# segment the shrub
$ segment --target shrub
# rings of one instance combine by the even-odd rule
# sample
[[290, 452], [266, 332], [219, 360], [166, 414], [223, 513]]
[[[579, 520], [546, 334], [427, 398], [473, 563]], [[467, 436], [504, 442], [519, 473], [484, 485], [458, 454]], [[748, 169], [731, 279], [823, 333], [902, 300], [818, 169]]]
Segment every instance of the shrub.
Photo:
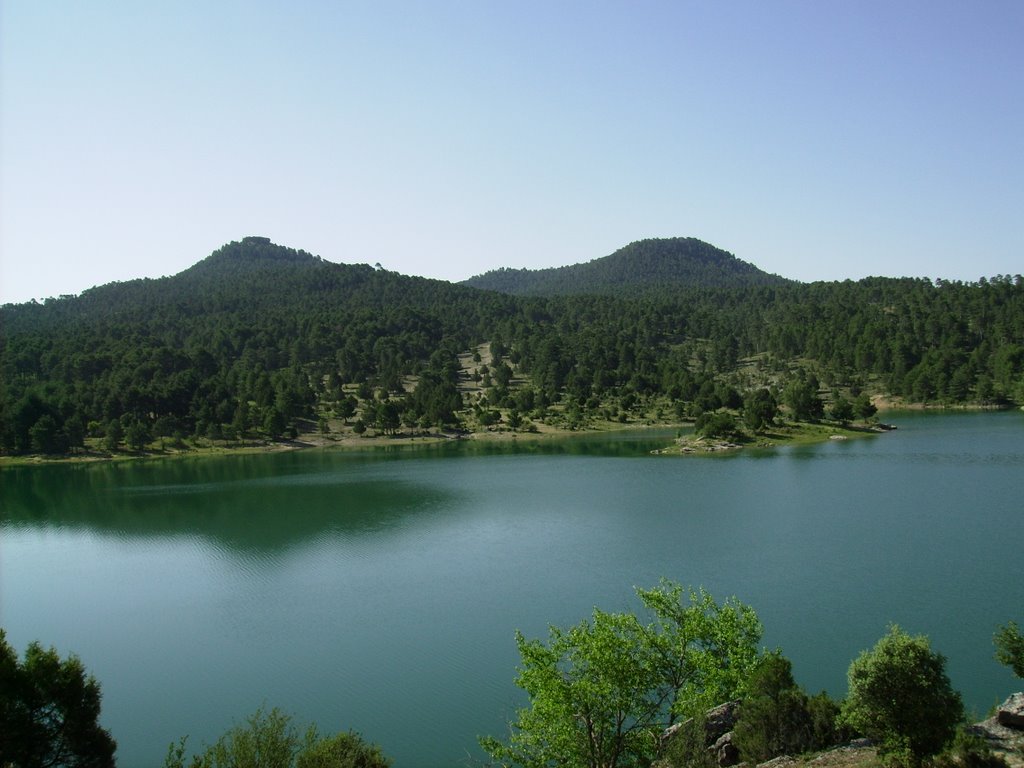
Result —
[[997, 648], [996, 656], [997, 660], [1011, 668], [1017, 677], [1024, 678], [1024, 636], [1015, 622], [1011, 621], [1007, 625], [1000, 627], [994, 638], [994, 642]]
[[952, 688], [945, 671], [945, 657], [931, 650], [927, 638], [923, 636], [911, 637], [894, 625], [872, 650], [863, 652], [852, 662], [848, 671], [849, 695], [842, 708], [842, 719], [859, 732], [880, 742], [879, 753], [890, 764], [917, 766], [926, 758], [940, 753], [954, 738], [957, 724], [963, 719], [962, 697]]
[[[218, 741], [193, 757], [187, 768], [390, 768], [391, 760], [383, 755], [377, 746], [366, 743], [357, 733], [345, 732], [326, 737], [320, 737], [315, 726], [311, 726], [302, 734], [289, 716], [276, 708], [266, 711], [262, 708], [247, 718], [245, 724], [234, 727], [221, 736]], [[185, 768], [185, 738], [169, 746], [164, 768]]]
[[731, 414], [724, 412], [704, 412], [695, 421], [695, 432], [700, 436], [713, 439], [734, 437], [737, 433], [737, 425], [735, 419]]
[[951, 746], [933, 761], [933, 768], [1008, 768], [1008, 763], [1004, 758], [994, 753], [985, 739], [975, 734], [970, 733], [961, 728], [959, 729]]
[[853, 736], [848, 727], [840, 720], [841, 706], [824, 691], [823, 691], [808, 699], [807, 705], [811, 723], [812, 741], [810, 749], [815, 750], [825, 749], [848, 742]]
[[782, 754], [797, 754], [805, 752], [810, 741], [811, 729], [810, 717], [807, 708], [807, 698], [793, 680], [790, 661], [776, 652], [765, 656], [754, 670], [747, 684], [747, 696], [744, 700], [734, 734], [734, 740], [744, 760], [755, 763], [762, 762]]
[[299, 753], [296, 762], [296, 768], [388, 768], [391, 764], [391, 760], [383, 755], [377, 746], [366, 742], [357, 733], [341, 732], [314, 742]]
[[793, 755], [834, 746], [844, 736], [835, 723], [840, 708], [825, 692], [810, 699], [794, 681], [790, 662], [777, 652], [763, 657], [747, 683], [747, 697], [743, 703], [735, 730], [735, 742], [744, 760], [752, 762], [762, 762], [783, 754]]

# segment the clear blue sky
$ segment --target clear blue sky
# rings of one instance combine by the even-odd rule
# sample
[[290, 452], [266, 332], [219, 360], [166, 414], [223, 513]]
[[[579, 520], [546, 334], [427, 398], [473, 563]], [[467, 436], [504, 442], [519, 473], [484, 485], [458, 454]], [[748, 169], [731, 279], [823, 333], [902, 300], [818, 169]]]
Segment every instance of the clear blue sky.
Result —
[[966, 279], [1024, 271], [1024, 2], [1013, 0], [894, 2], [831, 0], [732, 2], [370, 1], [363, 2], [153, 1], [141, 2], [5, 0], [0, 9], [0, 302], [80, 292], [103, 282], [178, 273], [226, 242], [256, 233], [337, 262], [376, 263], [401, 273], [458, 280], [501, 266], [537, 268], [589, 261], [644, 237], [695, 236], [772, 272], [803, 281], [905, 275]]

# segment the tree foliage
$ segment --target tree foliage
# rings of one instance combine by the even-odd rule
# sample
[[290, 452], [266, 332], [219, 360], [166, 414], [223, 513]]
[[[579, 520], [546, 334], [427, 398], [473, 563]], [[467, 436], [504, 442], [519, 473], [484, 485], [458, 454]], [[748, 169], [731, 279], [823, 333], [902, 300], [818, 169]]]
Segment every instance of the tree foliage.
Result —
[[729, 412], [704, 412], [695, 420], [695, 432], [698, 436], [713, 439], [723, 439], [732, 437], [737, 434], [737, 426], [735, 418]]
[[[369, 410], [372, 393], [381, 390], [400, 412], [401, 424], [456, 427], [477, 403], [464, 401], [458, 356], [490, 344], [499, 355], [488, 372], [478, 369], [490, 409], [506, 413], [514, 406], [528, 419], [582, 427], [611, 404], [624, 404], [616, 414], [627, 421], [657, 402], [681, 416], [741, 407], [753, 430], [768, 423], [771, 408], [744, 397], [769, 387], [797, 418], [821, 419], [820, 383], [852, 402], [860, 419], [874, 414], [861, 388], [928, 403], [1024, 404], [1024, 279], [1004, 275], [976, 283], [882, 278], [806, 285], [771, 277], [699, 241], [643, 241], [589, 267], [596, 283], [572, 278], [556, 291], [520, 297], [397, 274], [366, 265], [335, 264], [257, 237], [224, 246], [196, 265], [172, 277], [107, 284], [70, 297], [0, 307], [0, 448], [7, 453], [63, 453], [105, 436], [107, 451], [137, 450], [172, 425], [180, 436], [277, 438], [292, 433], [300, 419], [316, 423], [332, 413], [392, 432], [394, 421]], [[534, 393], [529, 404], [516, 401], [522, 391]]]
[[926, 758], [940, 753], [952, 740], [963, 715], [961, 696], [953, 689], [945, 672], [945, 657], [932, 651], [926, 636], [911, 637], [894, 624], [871, 651], [864, 651], [851, 664], [848, 671], [849, 694], [843, 705], [842, 717], [847, 724], [862, 734], [880, 741], [880, 753], [891, 763], [918, 765]]
[[100, 686], [73, 654], [62, 660], [55, 649], [44, 650], [36, 641], [28, 645], [22, 661], [7, 642], [4, 631], [0, 628], [0, 765], [22, 768], [113, 768], [116, 743], [99, 724], [101, 697]]
[[[296, 725], [292, 717], [276, 708], [268, 710], [260, 708], [242, 724], [231, 728], [217, 740], [187, 762], [188, 768], [389, 768], [391, 760], [382, 754], [376, 745], [368, 744], [355, 732], [342, 732], [322, 738], [314, 725], [303, 731]], [[186, 737], [169, 746], [164, 768], [186, 768]]]
[[832, 746], [839, 742], [843, 735], [836, 722], [840, 708], [824, 692], [810, 698], [794, 681], [790, 661], [776, 651], [763, 656], [751, 675], [735, 731], [734, 741], [745, 761], [756, 764], [784, 754], [795, 755]]
[[783, 401], [790, 410], [793, 417], [798, 420], [805, 421], [815, 421], [821, 418], [824, 412], [824, 406], [818, 394], [818, 380], [813, 377], [804, 377], [790, 381], [783, 392]]
[[481, 740], [484, 747], [499, 763], [532, 767], [551, 766], [610, 768], [646, 765], [660, 753], [662, 732], [682, 714], [702, 710], [707, 702], [736, 695], [757, 659], [762, 627], [752, 609], [732, 599], [719, 604], [703, 590], [684, 593], [680, 586], [664, 581], [656, 589], [636, 590], [652, 621], [644, 624], [635, 614], [594, 611], [592, 618], [566, 630], [552, 626], [547, 643], [516, 634], [522, 662], [516, 682], [529, 696], [530, 706], [520, 710], [506, 742], [491, 738]]
[[996, 646], [996, 657], [998, 661], [1010, 667], [1017, 677], [1024, 678], [1024, 636], [1015, 621], [1011, 621], [1000, 627], [994, 637], [994, 642]]
[[759, 432], [773, 425], [778, 411], [778, 405], [775, 397], [768, 389], [762, 387], [748, 393], [743, 402], [743, 416], [746, 426], [755, 432]]
[[333, 735], [315, 739], [300, 751], [296, 759], [296, 768], [389, 768], [392, 762], [390, 758], [386, 757], [377, 746], [366, 742], [355, 732], [340, 732]]

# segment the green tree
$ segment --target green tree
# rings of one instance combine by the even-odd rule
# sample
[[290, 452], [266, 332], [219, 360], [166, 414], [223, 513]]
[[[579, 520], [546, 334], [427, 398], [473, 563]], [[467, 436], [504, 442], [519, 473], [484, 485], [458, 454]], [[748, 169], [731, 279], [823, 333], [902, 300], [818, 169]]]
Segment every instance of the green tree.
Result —
[[751, 675], [746, 687], [747, 691], [735, 729], [735, 743], [745, 761], [759, 763], [783, 754], [793, 755], [829, 747], [839, 742], [843, 738], [836, 725], [840, 707], [824, 692], [810, 699], [793, 679], [791, 663], [777, 651], [763, 656]]
[[125, 431], [125, 439], [128, 446], [135, 451], [142, 451], [150, 438], [150, 432], [148, 426], [140, 420], [135, 419], [131, 422]]
[[761, 388], [747, 394], [743, 402], [743, 420], [751, 430], [758, 432], [773, 424], [777, 414], [778, 406], [775, 398], [767, 388]]
[[393, 434], [397, 431], [401, 424], [401, 410], [396, 402], [389, 400], [378, 404], [375, 415], [375, 424], [376, 428], [385, 434]]
[[840, 704], [829, 696], [826, 691], [822, 691], [817, 694], [809, 697], [807, 703], [808, 711], [811, 720], [812, 736], [812, 744], [811, 749], [823, 749], [831, 746], [848, 742], [854, 735], [842, 720]]
[[735, 727], [735, 743], [745, 761], [759, 763], [783, 754], [799, 754], [807, 751], [811, 740], [812, 731], [806, 696], [793, 679], [790, 661], [777, 653], [765, 655], [751, 676], [746, 697], [743, 702], [741, 716]]
[[317, 740], [299, 752], [296, 761], [296, 768], [389, 768], [392, 762], [390, 758], [385, 756], [377, 745], [367, 743], [358, 734], [351, 732], [341, 732], [334, 735]]
[[158, 418], [153, 425], [152, 434], [159, 439], [163, 449], [166, 437], [173, 436], [175, 432], [180, 428], [175, 417], [166, 415]]
[[261, 709], [246, 719], [246, 724], [232, 728], [202, 754], [195, 768], [288, 768], [293, 765], [297, 754], [302, 745], [302, 737], [289, 716], [274, 708], [268, 712]]
[[844, 424], [850, 422], [854, 418], [855, 412], [854, 404], [842, 396], [835, 398], [830, 409], [830, 414], [833, 419]]
[[737, 426], [735, 418], [729, 412], [704, 412], [695, 420], [695, 433], [699, 436], [713, 439], [734, 437], [737, 433]]
[[478, 421], [481, 426], [488, 427], [498, 423], [501, 421], [501, 415], [499, 411], [483, 408], [478, 412], [477, 417]]
[[83, 425], [84, 423], [81, 418], [76, 415], [65, 421], [63, 431], [66, 437], [68, 449], [72, 449], [84, 447], [85, 430]]
[[686, 603], [680, 586], [664, 581], [657, 589], [636, 591], [654, 620], [645, 626], [635, 614], [594, 611], [592, 618], [566, 630], [552, 626], [547, 644], [516, 633], [522, 664], [516, 683], [529, 694], [530, 706], [519, 711], [507, 743], [490, 738], [480, 740], [483, 747], [497, 762], [536, 768], [555, 765], [573, 768], [623, 768], [647, 765], [661, 753], [661, 733], [681, 714], [698, 710], [711, 700], [736, 695], [757, 657], [761, 628], [752, 610], [732, 600], [718, 606], [708, 593], [690, 591]]
[[508, 423], [511, 429], [515, 431], [519, 429], [523, 422], [523, 417], [520, 411], [516, 408], [512, 408], [509, 413], [508, 418]]
[[872, 417], [877, 413], [877, 407], [871, 401], [867, 394], [861, 393], [854, 401], [853, 405], [856, 415], [861, 419], [866, 421]]
[[355, 414], [358, 406], [358, 401], [354, 396], [348, 395], [337, 402], [336, 412], [346, 425], [348, 421]]
[[[365, 742], [358, 734], [349, 731], [321, 738], [315, 726], [309, 726], [303, 733], [293, 721], [292, 717], [276, 708], [268, 710], [260, 708], [242, 724], [230, 729], [214, 743], [192, 758], [187, 768], [389, 768], [391, 760], [383, 755], [377, 746]], [[164, 768], [186, 768], [185, 755], [186, 738], [169, 746]]]
[[727, 700], [739, 697], [745, 688], [745, 683], [760, 657], [759, 645], [763, 628], [753, 609], [734, 598], [728, 598], [719, 604], [705, 589], [688, 590], [668, 580], [662, 580], [659, 586], [648, 590], [637, 589], [637, 594], [655, 621], [648, 629], [648, 650], [656, 656], [667, 699], [671, 705], [667, 715], [669, 726], [680, 716], [702, 714], [710, 707]]
[[231, 425], [237, 437], [244, 438], [249, 429], [251, 417], [249, 403], [245, 400], [240, 400], [235, 408], [232, 419]]
[[268, 435], [272, 439], [278, 439], [283, 435], [288, 425], [288, 420], [285, 414], [275, 406], [271, 406], [266, 412], [264, 420], [264, 428]]
[[996, 655], [997, 660], [1011, 668], [1017, 677], [1024, 678], [1024, 636], [1015, 621], [1011, 621], [1000, 627], [994, 637], [994, 642], [997, 648]]
[[103, 443], [104, 449], [109, 452], [113, 452], [117, 450], [120, 443], [124, 437], [124, 431], [119, 419], [112, 419], [109, 423], [107, 427]]
[[811, 421], [820, 419], [823, 414], [823, 404], [818, 395], [818, 381], [812, 377], [792, 380], [784, 389], [782, 395], [784, 403], [788, 406], [794, 419], [802, 421]]
[[32, 450], [44, 454], [55, 454], [63, 452], [67, 447], [67, 439], [54, 418], [49, 414], [43, 414], [29, 430], [30, 444]]
[[101, 696], [100, 686], [73, 654], [62, 660], [54, 649], [45, 650], [35, 641], [27, 647], [22, 662], [7, 641], [4, 631], [0, 628], [0, 765], [22, 768], [113, 768], [116, 743], [99, 724]]
[[842, 708], [842, 720], [862, 734], [880, 742], [880, 753], [890, 764], [919, 766], [925, 758], [938, 754], [954, 738], [957, 726], [964, 714], [961, 696], [953, 689], [945, 672], [945, 657], [931, 650], [927, 637], [911, 637], [894, 624], [871, 651], [864, 651], [851, 664], [848, 671], [849, 694]]

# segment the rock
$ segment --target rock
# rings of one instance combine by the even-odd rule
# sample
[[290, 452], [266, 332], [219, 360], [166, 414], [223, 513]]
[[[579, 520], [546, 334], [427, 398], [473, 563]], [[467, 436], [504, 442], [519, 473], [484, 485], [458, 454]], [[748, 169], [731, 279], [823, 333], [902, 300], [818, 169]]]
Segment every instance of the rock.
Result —
[[1019, 692], [1013, 694], [1004, 702], [998, 708], [996, 717], [998, 724], [1011, 728], [1020, 729], [1024, 729], [1024, 692]]
[[[1024, 728], [1005, 725], [1001, 723], [998, 715], [968, 727], [968, 732], [983, 738], [994, 754], [1004, 759], [1011, 768], [1024, 768]], [[999, 709], [1008, 712], [1014, 708], [1010, 705], [1016, 697], [1018, 703], [1024, 695], [1019, 693], [1010, 697]]]
[[720, 768], [729, 768], [738, 764], [740, 756], [739, 750], [733, 742], [733, 732], [729, 731], [716, 740], [711, 749]]
[[721, 738], [733, 730], [736, 722], [740, 705], [740, 701], [734, 700], [717, 706], [705, 712], [705, 726], [706, 744], [714, 744]]
[[[719, 705], [705, 712], [705, 746], [711, 748], [724, 735], [733, 729], [737, 718], [740, 702], [736, 700]], [[680, 729], [691, 723], [691, 718], [673, 725], [666, 729], [662, 735], [662, 742], [666, 743], [672, 739]]]
[[839, 749], [845, 748], [850, 749], [867, 749], [875, 746], [875, 743], [873, 739], [862, 737], [861, 737], [850, 740], [846, 746]]

